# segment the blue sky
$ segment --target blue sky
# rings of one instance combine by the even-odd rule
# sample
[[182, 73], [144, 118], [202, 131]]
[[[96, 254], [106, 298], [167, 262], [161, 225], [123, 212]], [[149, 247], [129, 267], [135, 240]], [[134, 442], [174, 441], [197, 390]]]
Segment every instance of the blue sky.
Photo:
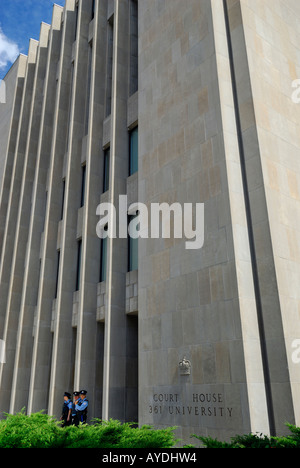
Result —
[[39, 40], [40, 26], [41, 22], [43, 22], [51, 24], [53, 5], [55, 3], [59, 5], [64, 6], [66, 0], [0, 0], [0, 80], [3, 79], [12, 64], [20, 53], [27, 55], [29, 42], [30, 38]]

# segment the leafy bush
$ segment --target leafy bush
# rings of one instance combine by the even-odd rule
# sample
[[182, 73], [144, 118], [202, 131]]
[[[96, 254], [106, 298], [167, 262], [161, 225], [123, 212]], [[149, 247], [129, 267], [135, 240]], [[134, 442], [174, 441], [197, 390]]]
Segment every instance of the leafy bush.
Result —
[[118, 421], [112, 420], [105, 422], [100, 420], [96, 420], [90, 425], [71, 426], [62, 428], [60, 423], [53, 418], [41, 412], [27, 416], [22, 412], [15, 415], [6, 415], [6, 419], [0, 421], [0, 448], [133, 448], [172, 448], [176, 442], [174, 435], [174, 428], [156, 430], [148, 426], [143, 426], [138, 428], [133, 424], [128, 423], [123, 424]]
[[[27, 415], [23, 411], [15, 415], [6, 415], [6, 419], [0, 420], [0, 448], [102, 448], [131, 449], [142, 448], [146, 449], [161, 448], [173, 448], [178, 441], [174, 436], [174, 428], [154, 429], [150, 426], [137, 427], [132, 423], [123, 424], [116, 420], [104, 421], [95, 419], [92, 424], [87, 424], [62, 428], [61, 423], [54, 418], [41, 412]], [[206, 437], [193, 434], [192, 436], [201, 442], [201, 447], [210, 448], [300, 448], [300, 428], [293, 425], [287, 424], [290, 434], [283, 437], [271, 437], [261, 434], [250, 434], [233, 436], [230, 442], [223, 442], [208, 436]], [[182, 448], [198, 448], [191, 445], [187, 445]]]
[[64, 437], [62, 443], [62, 448], [126, 448], [130, 449], [143, 448], [171, 448], [175, 443], [173, 429], [171, 428], [160, 430], [155, 430], [150, 427], [144, 426], [140, 428], [133, 427], [134, 425], [129, 423], [123, 424], [118, 421], [112, 420], [105, 422], [96, 419], [93, 425], [81, 425], [78, 427], [70, 426], [63, 429]]
[[59, 431], [60, 429], [54, 419], [42, 413], [38, 413], [27, 416], [22, 412], [12, 416], [8, 414], [6, 419], [0, 421], [0, 448], [48, 448], [53, 446], [58, 437]]
[[206, 437], [202, 436], [198, 436], [194, 434], [191, 437], [195, 438], [201, 441], [204, 447], [207, 448], [232, 448], [232, 447], [231, 443], [223, 442], [213, 438], [209, 436]]
[[237, 435], [231, 438], [231, 442], [225, 442], [219, 441], [210, 437], [198, 436], [194, 434], [191, 436], [201, 441], [205, 448], [300, 448], [300, 428], [290, 424], [286, 424], [292, 434], [280, 437], [269, 437], [265, 435], [261, 434], [254, 434], [252, 433], [240, 436], [241, 435]]

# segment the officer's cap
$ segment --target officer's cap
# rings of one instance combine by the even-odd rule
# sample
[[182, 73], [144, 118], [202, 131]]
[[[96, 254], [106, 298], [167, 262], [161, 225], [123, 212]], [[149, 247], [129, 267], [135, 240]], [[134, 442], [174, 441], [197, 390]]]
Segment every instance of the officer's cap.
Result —
[[77, 391], [73, 392], [74, 397], [75, 396], [78, 396], [80, 393]]
[[85, 395], [87, 394], [87, 391], [86, 390], [82, 390], [81, 389], [80, 394]]
[[65, 396], [69, 398], [71, 397], [71, 394], [67, 392], [65, 392], [64, 395]]

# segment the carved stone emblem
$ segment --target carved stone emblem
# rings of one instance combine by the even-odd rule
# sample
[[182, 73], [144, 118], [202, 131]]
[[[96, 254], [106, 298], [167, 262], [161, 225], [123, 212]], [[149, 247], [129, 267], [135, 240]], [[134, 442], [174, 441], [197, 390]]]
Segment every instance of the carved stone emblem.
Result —
[[191, 371], [191, 362], [184, 357], [179, 363], [179, 369], [180, 375], [190, 375]]

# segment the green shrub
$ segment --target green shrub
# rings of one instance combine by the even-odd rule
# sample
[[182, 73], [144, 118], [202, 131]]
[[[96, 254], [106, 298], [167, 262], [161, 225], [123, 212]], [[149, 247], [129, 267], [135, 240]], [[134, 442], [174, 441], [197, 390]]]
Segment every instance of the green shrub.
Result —
[[[100, 448], [133, 449], [142, 448], [146, 449], [165, 448], [173, 448], [178, 442], [174, 435], [175, 428], [155, 429], [149, 426], [136, 427], [136, 424], [130, 423], [123, 424], [116, 420], [104, 421], [96, 419], [90, 424], [62, 428], [61, 423], [54, 418], [41, 412], [28, 415], [23, 411], [15, 415], [6, 415], [6, 419], [0, 420], [0, 448]], [[283, 437], [271, 437], [261, 434], [250, 434], [233, 436], [230, 442], [223, 442], [208, 436], [206, 437], [193, 434], [191, 437], [201, 441], [201, 447], [210, 448], [300, 448], [300, 428], [289, 424], [285, 424], [291, 433]], [[200, 448], [190, 445], [186, 445], [182, 448]]]
[[6, 419], [0, 421], [0, 448], [47, 448], [52, 447], [59, 434], [60, 429], [54, 419], [42, 413], [37, 413], [27, 416], [22, 412], [13, 416], [7, 415]]
[[195, 438], [201, 441], [205, 448], [232, 448], [232, 445], [229, 443], [220, 441], [209, 436], [205, 437], [206, 436], [198, 436], [194, 434], [191, 437]]
[[173, 428], [159, 430], [155, 430], [150, 427], [144, 426], [140, 428], [134, 427], [134, 424], [123, 424], [118, 421], [112, 420], [105, 422], [95, 419], [94, 424], [75, 427], [71, 426], [63, 429], [65, 434], [64, 445], [65, 448], [126, 448], [130, 449], [143, 448], [168, 448], [173, 447], [176, 441], [174, 437]]
[[300, 448], [300, 428], [289, 424], [285, 424], [289, 429], [291, 433], [290, 435], [279, 437], [271, 437], [261, 434], [256, 433], [256, 434], [251, 433], [244, 435], [237, 435], [231, 438], [231, 442], [225, 442], [219, 441], [210, 437], [198, 436], [194, 434], [191, 436], [201, 441], [205, 448]]
[[62, 428], [60, 423], [53, 418], [41, 412], [27, 416], [22, 412], [15, 415], [6, 415], [6, 419], [0, 421], [0, 448], [133, 448], [170, 448], [174, 446], [176, 442], [174, 435], [174, 428], [156, 430], [149, 426], [145, 426], [137, 428], [135, 424], [127, 423], [123, 424], [118, 421], [112, 420], [106, 422], [99, 420], [94, 420], [92, 424], [81, 425], [77, 427], [73, 426]]

